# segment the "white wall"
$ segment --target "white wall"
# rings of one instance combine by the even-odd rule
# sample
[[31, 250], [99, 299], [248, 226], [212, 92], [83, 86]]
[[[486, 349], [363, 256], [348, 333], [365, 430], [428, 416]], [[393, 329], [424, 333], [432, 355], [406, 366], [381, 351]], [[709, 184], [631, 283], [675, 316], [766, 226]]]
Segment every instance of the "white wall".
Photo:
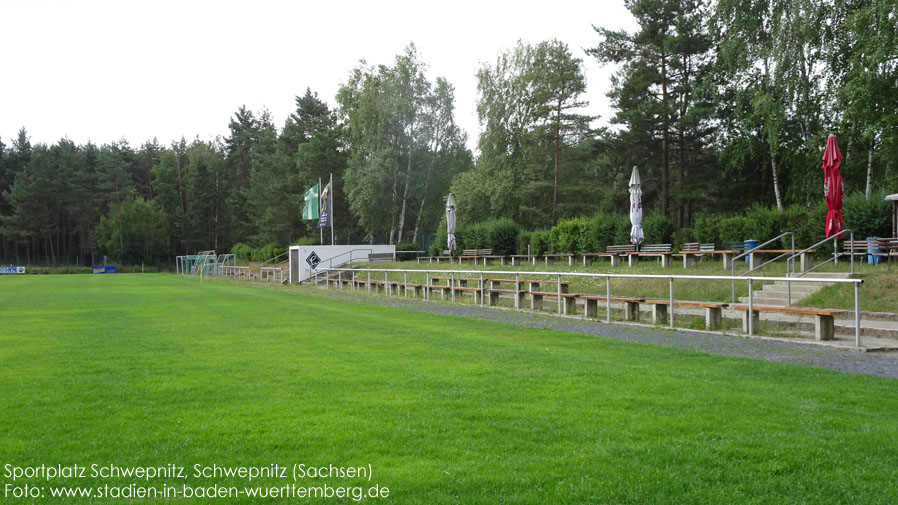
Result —
[[316, 266], [318, 270], [344, 265], [351, 261], [355, 263], [367, 261], [369, 254], [388, 253], [395, 255], [395, 245], [320, 245], [316, 246], [290, 246], [289, 251], [289, 283], [296, 283], [301, 282], [312, 276], [314, 271], [306, 260], [314, 253], [318, 257], [321, 263]]

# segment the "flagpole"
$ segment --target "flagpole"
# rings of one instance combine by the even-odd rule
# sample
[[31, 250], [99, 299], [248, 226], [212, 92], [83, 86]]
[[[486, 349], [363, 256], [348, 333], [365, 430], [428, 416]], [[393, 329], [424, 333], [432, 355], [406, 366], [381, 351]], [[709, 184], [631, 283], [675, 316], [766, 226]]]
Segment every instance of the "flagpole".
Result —
[[[320, 211], [321, 191], [321, 179], [319, 176], [318, 187], [317, 185], [318, 191], [318, 201], [319, 209]], [[323, 228], [322, 230], [320, 226], [319, 228], [320, 236], [320, 244], [323, 245]]]
[[331, 233], [331, 245], [334, 245], [334, 207], [333, 203], [335, 192], [333, 184], [333, 176], [331, 171], [330, 176], [329, 189], [329, 201], [328, 203], [330, 215]]

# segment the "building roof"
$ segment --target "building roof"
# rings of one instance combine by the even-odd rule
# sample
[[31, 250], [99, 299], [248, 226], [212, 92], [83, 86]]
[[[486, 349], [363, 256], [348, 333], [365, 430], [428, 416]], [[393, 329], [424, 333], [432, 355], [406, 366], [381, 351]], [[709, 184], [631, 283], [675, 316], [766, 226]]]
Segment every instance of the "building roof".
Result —
[[885, 200], [888, 201], [898, 201], [898, 193], [894, 194], [892, 194], [885, 197]]

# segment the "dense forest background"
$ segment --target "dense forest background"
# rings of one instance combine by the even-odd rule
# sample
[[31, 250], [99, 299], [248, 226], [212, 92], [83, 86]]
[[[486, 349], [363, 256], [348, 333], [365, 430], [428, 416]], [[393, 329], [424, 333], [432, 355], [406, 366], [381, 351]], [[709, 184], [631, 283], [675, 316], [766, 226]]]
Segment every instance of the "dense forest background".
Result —
[[[480, 133], [475, 154], [466, 147], [468, 136], [455, 125], [453, 84], [428, 75], [428, 66], [412, 43], [389, 66], [361, 63], [350, 71], [332, 105], [310, 90], [296, 97], [296, 110], [283, 125], [275, 125], [268, 111], [236, 110], [227, 137], [210, 141], [181, 139], [165, 146], [154, 139], [135, 147], [126, 142], [77, 145], [64, 138], [52, 145], [32, 144], [24, 127], [11, 139], [0, 139], [0, 263], [93, 264], [104, 255], [125, 263], [170, 261], [173, 256], [208, 249], [269, 251], [298, 241], [317, 242], [318, 230], [300, 219], [305, 190], [334, 173], [337, 243], [390, 242], [424, 247], [440, 226], [446, 193], [456, 194], [460, 227], [497, 220], [530, 230], [548, 229], [574, 217], [623, 216], [628, 206], [627, 183], [632, 166], [639, 166], [648, 216], [675, 230], [763, 207], [784, 214], [818, 206], [822, 200], [822, 153], [827, 135], [836, 134], [842, 150], [846, 193], [857, 199], [881, 199], [882, 191], [898, 192], [898, 22], [898, 3], [891, 0], [631, 0], [625, 2], [640, 27], [633, 33], [596, 28], [596, 46], [581, 51], [558, 40], [519, 43], [476, 71]], [[585, 115], [583, 57], [617, 66], [611, 82], [591, 82], [606, 87], [615, 112], [607, 127], [593, 129], [597, 118]]]

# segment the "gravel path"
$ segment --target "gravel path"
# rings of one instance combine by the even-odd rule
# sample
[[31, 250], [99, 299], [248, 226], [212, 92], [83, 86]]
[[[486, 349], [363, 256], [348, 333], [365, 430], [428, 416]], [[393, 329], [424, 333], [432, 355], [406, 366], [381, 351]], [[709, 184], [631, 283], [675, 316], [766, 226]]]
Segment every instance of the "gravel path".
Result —
[[805, 365], [839, 371], [894, 379], [898, 378], [898, 353], [863, 352], [822, 346], [707, 332], [670, 330], [634, 325], [595, 322], [572, 318], [535, 314], [522, 311], [502, 310], [465, 305], [378, 296], [368, 296], [335, 291], [321, 291], [322, 296], [332, 295], [342, 298], [351, 298], [377, 305], [445, 315], [511, 323], [523, 326], [579, 333], [617, 340], [647, 343], [720, 355], [755, 359], [799, 365]]

